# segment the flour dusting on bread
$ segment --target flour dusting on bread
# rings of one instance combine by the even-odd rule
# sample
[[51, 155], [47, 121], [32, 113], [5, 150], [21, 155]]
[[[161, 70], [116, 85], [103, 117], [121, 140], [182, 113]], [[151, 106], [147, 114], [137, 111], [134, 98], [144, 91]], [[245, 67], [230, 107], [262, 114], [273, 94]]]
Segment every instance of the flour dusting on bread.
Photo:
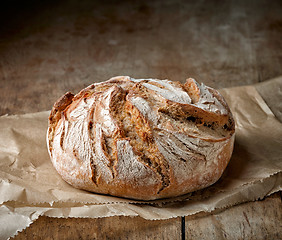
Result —
[[56, 102], [49, 117], [48, 143], [50, 156], [54, 166], [63, 179], [75, 187], [98, 193], [143, 200], [149, 200], [179, 196], [211, 185], [220, 178], [230, 159], [233, 150], [235, 127], [233, 118], [227, 104], [218, 91], [197, 82], [191, 78], [187, 79], [185, 84], [168, 80], [149, 79], [137, 79], [126, 76], [120, 76], [101, 83], [95, 83], [84, 89], [74, 96], [68, 93]]

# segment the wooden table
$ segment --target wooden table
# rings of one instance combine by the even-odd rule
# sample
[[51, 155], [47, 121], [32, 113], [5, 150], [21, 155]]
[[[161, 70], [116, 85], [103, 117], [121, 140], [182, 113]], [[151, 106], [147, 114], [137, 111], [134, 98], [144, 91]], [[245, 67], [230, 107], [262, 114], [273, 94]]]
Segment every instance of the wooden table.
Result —
[[[67, 91], [77, 92], [93, 82], [102, 81], [117, 75], [128, 75], [138, 78], [150, 77], [159, 78], [167, 78], [183, 82], [188, 77], [193, 77], [199, 81], [216, 88], [228, 87], [258, 83], [282, 74], [282, 1], [180, 1], [160, 0], [147, 2], [139, 1], [98, 1], [30, 1], [12, 2], [7, 6], [1, 6], [0, 47], [0, 114], [19, 114], [50, 109], [55, 100]], [[161, 221], [148, 221], [138, 217], [116, 217], [97, 219], [57, 219], [42, 217], [14, 239], [182, 239], [257, 239], [282, 239], [282, 214], [281, 193], [277, 193], [260, 201], [245, 203], [220, 212], [215, 212], [210, 215], [178, 218]]]

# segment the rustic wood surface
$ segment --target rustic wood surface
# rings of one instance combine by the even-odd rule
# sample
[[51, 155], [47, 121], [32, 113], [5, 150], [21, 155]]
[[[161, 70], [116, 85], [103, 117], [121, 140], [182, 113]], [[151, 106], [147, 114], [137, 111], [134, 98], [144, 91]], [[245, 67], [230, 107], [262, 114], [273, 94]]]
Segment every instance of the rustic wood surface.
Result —
[[178, 239], [194, 239], [200, 240], [204, 239], [213, 240], [233, 239], [235, 240], [242, 239], [246, 240], [273, 239], [281, 239], [282, 223], [282, 203], [278, 192], [262, 201], [258, 201], [251, 203], [245, 203], [228, 209], [221, 212], [214, 213], [210, 215], [186, 217], [184, 228], [181, 218], [155, 221], [145, 220], [139, 217], [115, 217], [96, 219], [78, 219], [72, 218], [68, 219], [41, 217], [34, 223], [13, 239], [110, 239], [169, 239], [173, 240]]
[[[34, 112], [50, 109], [57, 98], [67, 91], [77, 92], [93, 82], [99, 82], [117, 75], [129, 75], [137, 78], [151, 77], [178, 80], [183, 82], [187, 77], [194, 77], [199, 81], [216, 88], [228, 87], [258, 83], [282, 74], [282, 2], [278, 0], [241, 1], [183, 1], [179, 0], [135, 1], [76, 1], [72, 0], [54, 1], [10, 1], [9, 5], [1, 7], [0, 14], [0, 115]], [[42, 217], [14, 239], [185, 239], [282, 239], [281, 195], [277, 193], [261, 201], [247, 203], [209, 215], [171, 219], [163, 221], [148, 221], [138, 217], [116, 217], [97, 219], [56, 219]]]

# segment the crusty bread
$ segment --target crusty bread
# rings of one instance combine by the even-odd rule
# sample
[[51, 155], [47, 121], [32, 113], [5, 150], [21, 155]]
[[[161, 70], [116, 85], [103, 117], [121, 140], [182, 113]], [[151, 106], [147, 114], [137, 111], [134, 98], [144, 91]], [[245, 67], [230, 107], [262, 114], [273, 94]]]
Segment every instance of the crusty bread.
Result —
[[113, 78], [105, 82], [92, 84], [75, 95], [67, 93], [56, 102], [49, 117], [49, 127], [47, 137], [48, 148], [53, 165], [65, 181], [77, 188], [99, 193], [142, 200], [149, 200], [179, 196], [208, 186], [216, 182], [220, 178], [230, 159], [233, 150], [235, 127], [231, 112], [222, 96], [215, 90], [197, 82], [190, 78], [183, 84], [167, 80], [147, 79], [136, 79], [122, 76]]

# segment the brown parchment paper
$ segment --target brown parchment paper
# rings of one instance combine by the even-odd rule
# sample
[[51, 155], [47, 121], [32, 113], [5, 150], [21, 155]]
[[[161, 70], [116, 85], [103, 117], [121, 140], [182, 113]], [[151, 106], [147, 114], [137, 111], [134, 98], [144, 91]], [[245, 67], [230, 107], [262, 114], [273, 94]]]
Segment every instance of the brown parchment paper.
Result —
[[126, 216], [139, 216], [150, 220], [170, 218], [195, 214], [201, 212], [210, 212], [219, 208], [226, 208], [239, 203], [260, 199], [282, 189], [282, 124], [279, 120], [282, 109], [282, 76], [264, 83], [252, 86], [238, 87], [220, 90], [232, 110], [236, 123], [236, 137], [233, 155], [227, 168], [220, 180], [208, 188], [177, 198], [145, 202], [96, 194], [76, 189], [64, 182], [52, 166], [46, 147], [46, 135], [49, 111], [22, 115], [0, 117], [0, 239], [6, 239], [27, 227], [41, 215], [53, 217], [80, 217], [91, 218], [115, 216], [121, 215]]

